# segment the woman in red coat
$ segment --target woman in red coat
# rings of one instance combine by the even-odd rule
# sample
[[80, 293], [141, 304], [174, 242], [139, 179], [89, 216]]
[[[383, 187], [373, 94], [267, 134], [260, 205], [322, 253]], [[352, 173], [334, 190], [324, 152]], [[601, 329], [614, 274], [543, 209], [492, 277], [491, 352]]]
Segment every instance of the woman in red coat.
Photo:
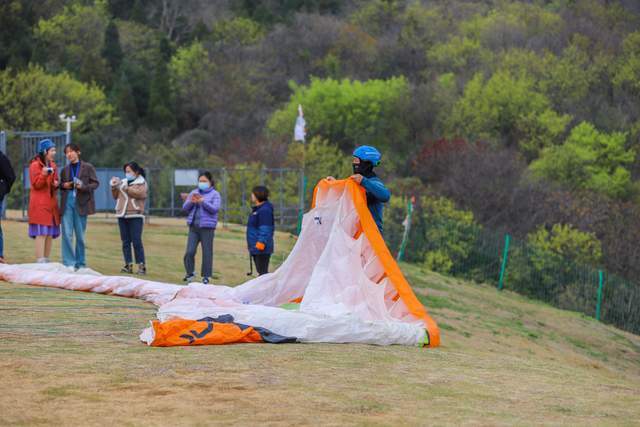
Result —
[[36, 247], [36, 257], [38, 263], [48, 263], [52, 245], [52, 240], [60, 236], [60, 217], [56, 193], [59, 186], [59, 179], [56, 165], [54, 161], [56, 153], [55, 143], [48, 139], [44, 139], [39, 143], [37, 156], [32, 160], [29, 169], [31, 188], [28, 214], [29, 218], [29, 237], [35, 239]]

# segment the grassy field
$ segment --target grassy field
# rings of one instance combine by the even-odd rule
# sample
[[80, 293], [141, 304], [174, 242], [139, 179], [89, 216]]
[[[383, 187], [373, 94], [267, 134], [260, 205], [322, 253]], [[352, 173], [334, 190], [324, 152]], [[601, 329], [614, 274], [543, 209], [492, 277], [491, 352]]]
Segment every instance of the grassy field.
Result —
[[[241, 345], [198, 347], [150, 348], [138, 342], [138, 334], [155, 315], [156, 308], [140, 301], [107, 296], [0, 283], [0, 425], [177, 425], [245, 424], [290, 425], [640, 425], [640, 338], [575, 313], [564, 312], [508, 292], [499, 293], [490, 287], [453, 280], [409, 265], [401, 265], [412, 285], [442, 329], [442, 348], [431, 350], [409, 347], [381, 347], [361, 345]], [[183, 276], [182, 257], [187, 232], [181, 222], [154, 220], [144, 233], [150, 278], [175, 283]], [[246, 280], [247, 262], [242, 227], [218, 231], [215, 243], [216, 283], [237, 284]], [[117, 274], [122, 264], [117, 227], [114, 222], [94, 221], [89, 224], [89, 266], [105, 274]], [[25, 223], [3, 222], [7, 257], [10, 262], [33, 262], [33, 243], [27, 240]], [[291, 237], [279, 234], [277, 263], [295, 242]], [[54, 258], [59, 254], [57, 242]]]

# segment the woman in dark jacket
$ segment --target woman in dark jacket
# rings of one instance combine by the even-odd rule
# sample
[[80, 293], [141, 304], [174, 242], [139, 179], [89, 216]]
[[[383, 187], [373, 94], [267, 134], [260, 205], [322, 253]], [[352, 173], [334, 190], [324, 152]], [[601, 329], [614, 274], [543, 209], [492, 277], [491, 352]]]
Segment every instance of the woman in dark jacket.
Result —
[[251, 215], [249, 217], [247, 227], [247, 241], [249, 253], [255, 264], [259, 275], [268, 273], [268, 269], [270, 257], [274, 250], [274, 222], [273, 205], [268, 201], [269, 191], [265, 186], [257, 186], [252, 189], [251, 199], [254, 204]]

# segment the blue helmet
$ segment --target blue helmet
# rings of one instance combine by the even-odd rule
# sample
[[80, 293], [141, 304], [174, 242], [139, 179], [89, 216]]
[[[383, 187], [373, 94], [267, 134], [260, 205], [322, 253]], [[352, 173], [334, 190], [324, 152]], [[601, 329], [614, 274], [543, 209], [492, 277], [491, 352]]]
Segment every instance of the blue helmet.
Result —
[[363, 145], [364, 146], [357, 147], [354, 151], [352, 156], [357, 157], [362, 160], [371, 162], [375, 167], [380, 163], [381, 159], [381, 154], [375, 147]]
[[52, 148], [55, 148], [55, 144], [49, 139], [44, 139], [40, 141], [39, 140], [38, 149], [38, 153], [40, 154], [44, 154]]

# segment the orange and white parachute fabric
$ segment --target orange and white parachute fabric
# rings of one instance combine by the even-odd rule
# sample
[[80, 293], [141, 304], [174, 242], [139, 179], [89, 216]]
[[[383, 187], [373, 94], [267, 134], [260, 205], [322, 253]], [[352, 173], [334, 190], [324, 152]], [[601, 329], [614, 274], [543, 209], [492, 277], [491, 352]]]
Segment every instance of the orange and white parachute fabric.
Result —
[[[436, 347], [440, 341], [439, 329], [416, 297], [387, 248], [367, 207], [364, 189], [351, 180], [323, 181], [316, 187], [312, 209], [304, 216], [301, 233], [295, 246], [286, 261], [273, 273], [261, 276], [235, 287], [194, 284], [185, 287], [124, 277], [53, 273], [36, 270], [35, 265], [15, 266], [0, 266], [0, 278], [7, 281], [141, 298], [159, 306], [158, 317], [140, 336], [142, 341], [155, 346], [213, 344], [236, 342], [313, 342], [421, 345]], [[293, 302], [300, 302], [294, 309], [281, 307]]]

